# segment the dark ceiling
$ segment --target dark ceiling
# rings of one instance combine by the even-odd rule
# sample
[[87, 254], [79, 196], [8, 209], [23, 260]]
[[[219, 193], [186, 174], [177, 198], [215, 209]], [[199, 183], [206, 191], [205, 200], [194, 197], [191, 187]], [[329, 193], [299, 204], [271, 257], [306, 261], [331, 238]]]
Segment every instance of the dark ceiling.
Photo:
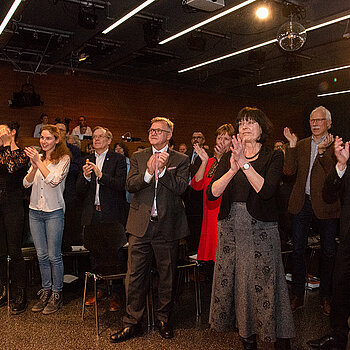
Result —
[[[296, 101], [301, 98], [314, 97], [320, 92], [350, 89], [350, 69], [280, 84], [257, 88], [257, 83], [344, 65], [350, 63], [350, 39], [346, 39], [350, 29], [347, 20], [307, 33], [306, 43], [300, 50], [293, 52], [283, 51], [276, 43], [183, 73], [177, 73], [180, 69], [275, 38], [279, 27], [287, 21], [286, 10], [292, 9], [298, 13], [296, 20], [307, 28], [334, 18], [350, 14], [349, 2], [344, 0], [267, 0], [271, 8], [271, 17], [265, 21], [259, 21], [254, 14], [259, 1], [183, 36], [163, 45], [158, 42], [207, 18], [238, 4], [244, 0], [225, 0], [225, 7], [215, 12], [199, 11], [184, 4], [185, 0], [157, 0], [108, 34], [101, 34], [104, 29], [145, 1], [143, 0], [24, 0], [0, 38], [0, 60], [10, 63], [15, 70], [43, 74], [59, 71], [72, 74], [79, 71], [106, 76], [113, 79], [137, 83], [150, 81], [164, 83], [178, 88], [187, 87], [239, 96], [288, 96]], [[1, 0], [0, 16], [1, 22], [14, 0]], [[95, 25], [85, 17], [98, 18], [94, 29], [85, 28], [90, 24]], [[78, 57], [83, 53], [89, 56], [85, 61], [79, 62]], [[84, 14], [84, 24], [79, 18]], [[337, 82], [332, 81], [337, 76]]]

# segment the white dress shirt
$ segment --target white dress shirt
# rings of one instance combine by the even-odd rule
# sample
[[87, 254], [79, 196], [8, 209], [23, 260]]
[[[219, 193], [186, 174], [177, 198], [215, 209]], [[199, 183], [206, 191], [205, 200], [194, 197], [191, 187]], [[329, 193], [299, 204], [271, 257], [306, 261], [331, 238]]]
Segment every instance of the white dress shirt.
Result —
[[[152, 216], [156, 216], [158, 215], [157, 211], [156, 198], [157, 186], [157, 182], [155, 185], [155, 194], [152, 209]], [[144, 177], [144, 181], [148, 183], [150, 183], [154, 175], [155, 174], [149, 174], [148, 169], [146, 169]], [[168, 145], [165, 146], [165, 147], [160, 150], [156, 150], [152, 145], [152, 151], [153, 155], [155, 152], [161, 153], [168, 150]], [[165, 166], [163, 170], [160, 174], [158, 171], [158, 178], [160, 178], [165, 175], [166, 168]]]
[[[35, 174], [34, 179], [31, 183], [27, 181], [27, 175], [23, 180], [23, 184], [26, 189], [32, 186], [29, 208], [34, 210], [38, 210], [46, 212], [51, 212], [60, 209], [65, 210], [65, 203], [63, 198], [63, 194], [65, 186], [66, 177], [68, 173], [70, 162], [70, 157], [65, 154], [57, 164], [51, 163], [46, 166], [50, 172], [45, 179], [38, 168]], [[32, 171], [32, 167], [29, 168], [28, 174]]]
[[[108, 151], [108, 149], [107, 149], [99, 155], [95, 152], [96, 164], [96, 165], [101, 172], [102, 172], [102, 170], [106, 155]], [[97, 179], [96, 183], [96, 187], [95, 200], [94, 204], [96, 205], [100, 205], [99, 194], [100, 185]], [[83, 176], [87, 179], [85, 180], [91, 181], [91, 176], [89, 177], [85, 177], [85, 175]]]
[[81, 134], [80, 131], [80, 126], [75, 127], [72, 131], [71, 134], [71, 135], [75, 135], [79, 137], [80, 140], [83, 140], [84, 138], [84, 136], [92, 136], [92, 131], [90, 127], [88, 126], [87, 125], [86, 132], [83, 134]]

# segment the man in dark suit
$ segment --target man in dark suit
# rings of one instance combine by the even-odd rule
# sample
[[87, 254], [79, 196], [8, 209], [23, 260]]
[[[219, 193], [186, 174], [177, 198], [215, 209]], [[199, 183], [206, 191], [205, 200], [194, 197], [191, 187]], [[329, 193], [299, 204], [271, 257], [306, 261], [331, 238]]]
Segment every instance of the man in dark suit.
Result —
[[[77, 192], [83, 199], [82, 224], [84, 227], [84, 246], [91, 251], [95, 271], [104, 274], [109, 274], [118, 272], [118, 265], [120, 262], [118, 259], [118, 253], [120, 249], [126, 242], [126, 238], [122, 223], [125, 213], [125, 198], [126, 164], [125, 157], [120, 154], [109, 151], [109, 146], [112, 140], [112, 133], [106, 128], [97, 126], [93, 132], [93, 145], [96, 153], [86, 156], [83, 171], [78, 178], [77, 183]], [[117, 297], [114, 293], [110, 301], [110, 311], [116, 311], [119, 307]], [[94, 297], [86, 302], [87, 306], [95, 303]], [[103, 291], [100, 290], [97, 296], [99, 298], [103, 297]]]
[[[342, 207], [340, 219], [340, 240], [337, 252], [333, 280], [333, 284], [332, 307], [330, 317], [330, 321], [332, 332], [319, 339], [311, 340], [306, 343], [312, 347], [322, 349], [336, 348], [345, 349], [346, 345], [349, 328], [347, 320], [350, 315], [350, 218], [350, 170], [348, 166], [349, 156], [349, 142], [343, 143], [341, 138], [336, 137], [334, 148], [336, 157], [338, 162], [326, 179], [324, 190], [324, 195], [327, 201], [332, 202], [336, 201], [339, 194], [341, 195], [342, 203]], [[349, 349], [350, 344], [349, 342], [347, 349]]]
[[[197, 253], [199, 243], [202, 224], [203, 206], [203, 191], [197, 191], [193, 190], [189, 185], [184, 195], [184, 199], [187, 217], [189, 225], [190, 235], [187, 239], [187, 248], [189, 255]], [[190, 173], [189, 182], [195, 175], [200, 167], [202, 161], [198, 155], [192, 147], [185, 153], [189, 156], [190, 162]], [[204, 147], [205, 139], [204, 134], [198, 131], [194, 131], [192, 135], [191, 141], [192, 145], [197, 144], [202, 148]], [[204, 148], [209, 157], [213, 156], [212, 152]]]
[[308, 234], [312, 219], [317, 224], [317, 228], [321, 241], [320, 290], [321, 304], [324, 314], [329, 316], [330, 310], [331, 285], [336, 249], [335, 238], [338, 218], [340, 213], [340, 202], [326, 203], [322, 196], [322, 189], [326, 178], [334, 166], [336, 161], [333, 152], [333, 137], [328, 131], [331, 126], [331, 113], [325, 108], [321, 106], [313, 110], [310, 115], [310, 125], [312, 136], [297, 142], [296, 134], [291, 134], [289, 128], [285, 128], [284, 133], [289, 142], [289, 148], [286, 149], [284, 171], [286, 175], [296, 175], [296, 180], [290, 197], [288, 209], [293, 216], [293, 276], [292, 287], [293, 297], [291, 301], [292, 312], [304, 305], [305, 282], [306, 270], [304, 257], [307, 244]]
[[155, 310], [159, 332], [162, 337], [168, 339], [173, 337], [173, 331], [169, 322], [172, 305], [173, 283], [177, 265], [178, 240], [188, 235], [187, 221], [181, 197], [188, 185], [189, 173], [189, 158], [181, 153], [168, 149], [168, 143], [173, 133], [173, 124], [169, 119], [162, 117], [157, 117], [152, 119], [149, 131], [149, 141], [152, 147], [132, 154], [131, 165], [127, 180], [127, 190], [134, 194], [131, 204], [127, 224], [127, 232], [129, 232], [128, 270], [126, 280], [126, 314], [123, 320], [124, 328], [110, 337], [111, 342], [122, 342], [136, 335], [144, 312], [146, 295], [149, 287], [149, 278], [153, 254], [159, 276], [158, 291], [158, 304]]

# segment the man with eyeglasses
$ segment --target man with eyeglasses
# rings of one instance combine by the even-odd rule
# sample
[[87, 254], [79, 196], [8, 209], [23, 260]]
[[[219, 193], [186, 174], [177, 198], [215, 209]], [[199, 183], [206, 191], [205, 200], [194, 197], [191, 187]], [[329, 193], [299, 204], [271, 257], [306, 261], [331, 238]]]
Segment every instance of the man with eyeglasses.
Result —
[[304, 306], [305, 281], [306, 270], [304, 257], [311, 223], [316, 225], [316, 231], [320, 236], [321, 243], [320, 288], [321, 306], [325, 315], [329, 316], [331, 309], [330, 303], [331, 291], [331, 284], [335, 258], [336, 246], [335, 238], [337, 226], [337, 220], [340, 214], [340, 204], [339, 199], [332, 203], [327, 203], [324, 198], [322, 189], [327, 176], [332, 170], [336, 163], [333, 144], [333, 136], [328, 132], [332, 122], [330, 113], [324, 106], [319, 106], [311, 112], [309, 122], [312, 136], [298, 141], [296, 137], [287, 126], [284, 130], [284, 134], [289, 142], [289, 146], [286, 150], [284, 169], [286, 175], [296, 175], [296, 180], [290, 197], [288, 209], [293, 216], [293, 255], [292, 288], [293, 296], [291, 300], [292, 312]]
[[173, 123], [165, 117], [156, 117], [151, 120], [151, 126], [149, 130], [149, 140], [151, 147], [134, 153], [131, 158], [131, 164], [127, 179], [127, 190], [134, 194], [131, 204], [127, 224], [127, 232], [129, 232], [128, 269], [125, 283], [126, 293], [126, 314], [123, 319], [123, 329], [111, 335], [110, 341], [114, 343], [121, 342], [140, 334], [140, 324], [145, 308], [145, 302], [149, 287], [149, 279], [154, 255], [158, 276], [158, 302], [155, 307], [156, 325], [161, 336], [166, 339], [174, 337], [170, 318], [172, 309], [174, 277], [176, 272], [179, 240], [188, 235], [188, 229], [186, 217], [181, 197], [188, 185], [189, 169], [189, 158], [185, 155], [173, 150], [169, 149], [168, 144], [173, 132]]
[[[202, 224], [203, 202], [203, 191], [196, 191], [189, 186], [184, 195], [184, 199], [189, 226], [190, 231], [190, 235], [187, 239], [187, 250], [190, 255], [197, 253], [199, 243]], [[195, 175], [200, 167], [202, 161], [198, 155], [192, 147], [186, 153], [189, 157], [191, 163], [190, 166], [190, 172], [189, 183]], [[191, 142], [192, 145], [197, 144], [206, 151], [209, 157], [213, 156], [212, 152], [204, 148], [205, 141], [205, 137], [203, 133], [199, 131], [195, 131], [192, 135]]]
[[92, 132], [91, 127], [87, 126], [87, 121], [85, 116], [80, 116], [79, 119], [79, 125], [74, 128], [71, 133], [71, 135], [74, 135], [78, 136], [80, 140], [83, 140], [85, 138], [90, 138], [91, 140]]
[[[126, 196], [125, 192], [126, 174], [126, 161], [124, 155], [110, 151], [109, 149], [113, 136], [110, 130], [101, 126], [96, 126], [93, 131], [93, 145], [95, 152], [86, 156], [84, 160], [82, 170], [77, 180], [77, 193], [79, 197], [83, 199], [83, 206], [81, 222], [84, 227], [84, 245], [91, 253], [94, 272], [104, 275], [109, 274], [120, 273], [123, 263], [122, 256], [123, 252], [121, 248], [126, 244], [126, 237], [123, 225], [126, 208]], [[120, 307], [118, 288], [122, 286], [115, 281], [112, 287], [112, 292], [109, 299], [109, 311], [117, 311]], [[107, 291], [102, 284], [98, 286], [97, 300], [107, 295]], [[92, 297], [86, 301], [85, 305], [90, 306], [95, 304], [96, 300]]]

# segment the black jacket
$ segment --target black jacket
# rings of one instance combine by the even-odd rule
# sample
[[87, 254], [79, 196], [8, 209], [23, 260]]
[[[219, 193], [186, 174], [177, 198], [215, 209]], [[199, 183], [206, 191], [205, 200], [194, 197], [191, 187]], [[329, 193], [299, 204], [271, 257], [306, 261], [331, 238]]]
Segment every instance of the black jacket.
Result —
[[[278, 214], [277, 193], [283, 169], [283, 153], [280, 151], [274, 151], [262, 146], [258, 159], [254, 163], [254, 168], [264, 179], [264, 183], [262, 188], [258, 193], [250, 186], [249, 194], [246, 204], [249, 214], [256, 219], [262, 221], [269, 222], [278, 220]], [[226, 218], [229, 214], [231, 206], [231, 194], [240, 184], [234, 176], [233, 178], [227, 186], [223, 193], [218, 219], [219, 220]], [[209, 200], [215, 200], [218, 198], [212, 195], [212, 184], [226, 173], [230, 168], [230, 162], [231, 152], [224, 154], [221, 160], [210, 184], [207, 189], [207, 195]]]
[[[126, 207], [125, 193], [126, 173], [126, 164], [125, 157], [120, 154], [108, 151], [106, 155], [102, 169], [102, 177], [99, 181], [100, 186], [99, 195], [102, 219], [101, 223], [123, 223]], [[83, 199], [82, 225], [90, 225], [95, 208], [94, 207], [96, 188], [96, 177], [93, 171], [91, 175], [91, 181], [88, 181], [84, 178], [82, 170], [77, 180], [77, 194]], [[87, 159], [96, 164], [96, 159], [94, 153], [85, 157], [84, 161], [84, 165]]]

